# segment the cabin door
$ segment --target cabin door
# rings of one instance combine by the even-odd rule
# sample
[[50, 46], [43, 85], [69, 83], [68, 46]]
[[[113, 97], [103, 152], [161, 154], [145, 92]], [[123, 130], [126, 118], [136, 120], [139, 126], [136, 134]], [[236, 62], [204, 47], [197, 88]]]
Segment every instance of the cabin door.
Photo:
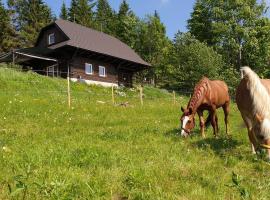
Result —
[[132, 73], [123, 72], [119, 72], [119, 85], [122, 85], [126, 87], [132, 87]]

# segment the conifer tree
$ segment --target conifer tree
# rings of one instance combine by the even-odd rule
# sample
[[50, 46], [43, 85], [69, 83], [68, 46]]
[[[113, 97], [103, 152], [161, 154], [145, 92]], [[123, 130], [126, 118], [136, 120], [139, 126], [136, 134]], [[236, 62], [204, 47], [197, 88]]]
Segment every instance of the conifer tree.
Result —
[[69, 7], [68, 15], [68, 19], [73, 22], [76, 22], [76, 16], [78, 12], [78, 0], [71, 0], [70, 9]]
[[127, 0], [123, 0], [123, 2], [121, 3], [117, 17], [116, 32], [117, 37], [122, 41], [127, 44], [132, 48], [136, 47], [135, 46], [136, 41], [137, 37], [137, 29], [139, 21], [138, 17], [131, 11], [127, 2], [125, 1]]
[[97, 8], [95, 16], [95, 19], [96, 29], [109, 34], [114, 35], [115, 31], [115, 25], [116, 27], [115, 20], [116, 22], [115, 15], [115, 14], [107, 0], [97, 0]]
[[130, 11], [129, 5], [128, 4], [126, 0], [123, 0], [120, 6], [118, 16], [120, 17], [124, 17], [128, 15]]
[[66, 7], [64, 0], [61, 8], [60, 18], [64, 20], [67, 20], [68, 18], [68, 11]]
[[12, 23], [8, 10], [6, 10], [2, 3], [2, 1], [0, 0], [0, 40], [0, 53], [9, 51], [14, 48], [16, 48], [19, 46], [16, 32], [13, 26], [12, 27]]
[[30, 47], [34, 45], [41, 29], [53, 21], [53, 17], [50, 9], [47, 4], [44, 3], [43, 0], [12, 0], [7, 3], [10, 3], [10, 8], [12, 8], [13, 12], [15, 12], [13, 22], [16, 25], [16, 29], [19, 31], [20, 35], [20, 39], [22, 47]]
[[70, 21], [75, 22], [84, 26], [90, 27], [94, 27], [93, 10], [95, 3], [94, 4], [93, 0], [72, 0], [71, 3], [68, 16]]

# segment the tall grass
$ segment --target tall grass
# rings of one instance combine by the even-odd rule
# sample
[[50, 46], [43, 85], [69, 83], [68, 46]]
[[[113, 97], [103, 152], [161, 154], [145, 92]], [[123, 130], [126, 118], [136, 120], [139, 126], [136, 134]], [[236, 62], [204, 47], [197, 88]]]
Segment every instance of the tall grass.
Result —
[[23, 73], [8, 69], [0, 68], [0, 199], [154, 199], [254, 199], [270, 199], [269, 186], [270, 166], [261, 158], [251, 155], [246, 131], [242, 126], [242, 121], [234, 103], [231, 108], [230, 125], [231, 138], [226, 137], [224, 131], [223, 114], [219, 110], [220, 138], [214, 139], [211, 128], [207, 130], [207, 139], [202, 139], [199, 135], [197, 126], [193, 136], [184, 140], [178, 134], [180, 105], [186, 105], [188, 99], [177, 95], [177, 105], [173, 105], [171, 93], [157, 89], [146, 87], [144, 107], [140, 105], [138, 90], [121, 89], [116, 97], [117, 103], [129, 102], [128, 106], [116, 106], [111, 103], [111, 90], [95, 86], [88, 86], [81, 84], [72, 84], [72, 109], [67, 109], [66, 80], [49, 78], [30, 73]]

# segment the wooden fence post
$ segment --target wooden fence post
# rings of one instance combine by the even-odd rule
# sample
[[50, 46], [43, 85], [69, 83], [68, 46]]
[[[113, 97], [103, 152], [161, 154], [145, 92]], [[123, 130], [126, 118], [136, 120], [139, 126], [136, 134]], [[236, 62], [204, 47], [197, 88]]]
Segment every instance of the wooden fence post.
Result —
[[115, 103], [114, 91], [114, 87], [112, 83], [112, 100], [113, 106]]
[[141, 106], [143, 106], [143, 87], [141, 85], [139, 89], [140, 91], [140, 98]]
[[12, 53], [12, 64], [15, 65], [15, 52], [13, 48]]
[[70, 88], [70, 78], [69, 69], [69, 65], [68, 65], [67, 80], [67, 85], [68, 89], [67, 87], [68, 97], [68, 107], [70, 110], [71, 105], [71, 101]]
[[176, 102], [176, 98], [175, 91], [173, 91], [173, 103], [175, 106]]

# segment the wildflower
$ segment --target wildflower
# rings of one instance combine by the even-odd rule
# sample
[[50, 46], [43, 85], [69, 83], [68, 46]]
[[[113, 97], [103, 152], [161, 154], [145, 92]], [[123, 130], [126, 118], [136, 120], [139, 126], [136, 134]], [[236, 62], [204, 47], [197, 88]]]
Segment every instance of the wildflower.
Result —
[[7, 153], [11, 152], [11, 151], [8, 147], [4, 146], [2, 149], [3, 151]]

